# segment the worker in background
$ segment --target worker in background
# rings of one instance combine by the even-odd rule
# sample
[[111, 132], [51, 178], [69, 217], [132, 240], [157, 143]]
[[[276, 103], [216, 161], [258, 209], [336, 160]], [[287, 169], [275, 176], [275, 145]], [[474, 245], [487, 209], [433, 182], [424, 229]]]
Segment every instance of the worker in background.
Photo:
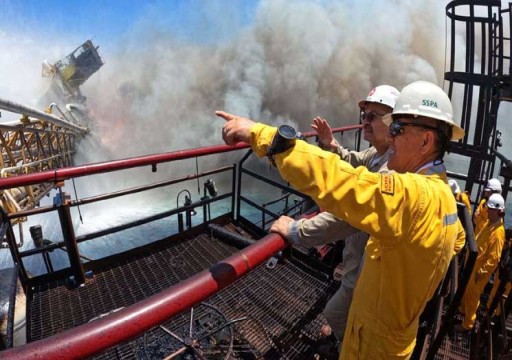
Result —
[[[342, 341], [346, 326], [348, 315], [353, 293], [364, 251], [369, 235], [352, 227], [328, 212], [323, 212], [314, 217], [295, 221], [292, 217], [282, 216], [271, 225], [270, 231], [280, 233], [293, 244], [308, 247], [331, 243], [341, 239], [345, 239], [345, 245], [342, 258], [343, 274], [340, 287], [327, 303], [323, 313], [337, 340]], [[360, 120], [363, 127], [363, 138], [373, 146], [360, 152], [350, 151], [343, 147], [333, 138], [330, 126], [326, 120], [318, 117], [314, 119], [313, 127], [317, 132], [319, 139], [319, 146], [324, 149], [335, 153], [354, 167], [364, 166], [373, 172], [382, 171], [387, 171], [386, 165], [389, 155], [389, 145], [387, 141], [388, 127], [382, 120], [383, 116], [391, 112], [395, 105], [400, 92], [390, 85], [381, 85], [372, 89], [366, 98], [358, 103], [361, 115]], [[322, 328], [323, 335], [330, 335], [330, 329]]]
[[501, 184], [499, 180], [495, 178], [492, 178], [487, 181], [486, 185], [483, 190], [482, 198], [473, 216], [474, 228], [474, 232], [476, 236], [481, 230], [488, 218], [487, 211], [488, 208], [485, 205], [488, 198], [493, 194], [501, 194], [502, 190]]
[[491, 276], [497, 268], [502, 252], [505, 240], [505, 230], [503, 220], [505, 212], [505, 203], [503, 197], [499, 194], [495, 193], [488, 198], [485, 205], [487, 209], [488, 219], [483, 226], [479, 233], [476, 234], [476, 241], [478, 249], [478, 255], [469, 280], [459, 307], [459, 311], [464, 317], [462, 323], [455, 325], [454, 330], [463, 332], [471, 330], [475, 324], [477, 311], [480, 301], [480, 297]]
[[391, 151], [387, 167], [397, 173], [373, 173], [363, 166], [355, 168], [335, 155], [303, 141], [292, 139], [287, 127], [276, 128], [221, 111], [215, 113], [226, 120], [223, 129], [223, 139], [229, 146], [241, 141], [248, 142], [259, 157], [268, 156], [278, 169], [282, 177], [298, 190], [312, 197], [318, 205], [358, 229], [371, 234], [365, 250], [364, 264], [355, 288], [340, 359], [409, 359], [415, 346], [420, 314], [447, 272], [459, 230], [456, 202], [448, 186], [443, 158], [451, 140], [462, 139], [464, 130], [454, 122], [451, 102], [443, 90], [430, 82], [416, 81], [402, 89], [393, 112], [384, 117], [384, 122], [390, 125], [388, 139]]
[[451, 178], [448, 182], [451, 188], [453, 194], [457, 202], [462, 203], [465, 205], [468, 210], [470, 217], [472, 213], [472, 210], [469, 197], [467, 193], [462, 191], [461, 190], [456, 180], [452, 179]]
[[[488, 298], [487, 305], [487, 310], [489, 310], [496, 295], [502, 281], [506, 281], [505, 286], [501, 295], [504, 299], [508, 297], [512, 288], [512, 277], [510, 277], [510, 269], [506, 269], [510, 264], [512, 255], [511, 251], [512, 247], [512, 228], [508, 227], [505, 231], [505, 242], [498, 268], [496, 271], [494, 278], [493, 286]], [[501, 308], [498, 303], [498, 305], [494, 310], [493, 317], [501, 314]]]

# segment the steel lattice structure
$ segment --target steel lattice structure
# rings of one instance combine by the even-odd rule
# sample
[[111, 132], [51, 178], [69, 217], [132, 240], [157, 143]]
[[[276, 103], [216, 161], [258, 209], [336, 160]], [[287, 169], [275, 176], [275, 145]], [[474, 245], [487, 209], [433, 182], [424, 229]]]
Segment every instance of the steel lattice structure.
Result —
[[[77, 142], [89, 130], [69, 120], [74, 118], [64, 115], [62, 119], [51, 114], [52, 106], [44, 112], [0, 99], [0, 108], [20, 114], [20, 121], [0, 124], [0, 147], [2, 156], [0, 158], [0, 178], [6, 178], [15, 177], [20, 175], [52, 170], [73, 165], [73, 156]], [[39, 203], [40, 199], [55, 187], [55, 182], [42, 183], [42, 184], [22, 186], [7, 190], [3, 190], [0, 196], [1, 207], [8, 213], [12, 213], [33, 208]]]

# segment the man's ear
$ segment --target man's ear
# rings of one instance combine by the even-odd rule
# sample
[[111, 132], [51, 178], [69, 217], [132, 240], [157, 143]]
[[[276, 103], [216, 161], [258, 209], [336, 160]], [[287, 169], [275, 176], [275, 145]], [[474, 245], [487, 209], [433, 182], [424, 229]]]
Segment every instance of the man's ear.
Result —
[[423, 135], [423, 140], [421, 148], [421, 153], [424, 154], [430, 152], [435, 146], [436, 139], [436, 135], [431, 131], [425, 131]]

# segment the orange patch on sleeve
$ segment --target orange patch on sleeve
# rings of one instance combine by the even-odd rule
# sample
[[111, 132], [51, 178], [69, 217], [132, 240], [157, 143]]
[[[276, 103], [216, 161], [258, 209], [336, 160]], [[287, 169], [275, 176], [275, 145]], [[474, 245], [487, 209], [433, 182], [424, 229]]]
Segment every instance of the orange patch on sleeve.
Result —
[[381, 189], [382, 193], [391, 194], [389, 195], [394, 195], [394, 177], [391, 175], [382, 174], [381, 179]]

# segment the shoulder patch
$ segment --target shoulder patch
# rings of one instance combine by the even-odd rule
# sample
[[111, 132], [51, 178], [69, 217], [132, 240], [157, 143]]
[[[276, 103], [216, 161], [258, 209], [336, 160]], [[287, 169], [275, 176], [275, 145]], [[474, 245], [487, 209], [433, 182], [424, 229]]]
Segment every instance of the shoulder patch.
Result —
[[381, 179], [381, 189], [382, 193], [393, 195], [394, 195], [394, 178], [392, 175], [386, 174], [382, 174]]

